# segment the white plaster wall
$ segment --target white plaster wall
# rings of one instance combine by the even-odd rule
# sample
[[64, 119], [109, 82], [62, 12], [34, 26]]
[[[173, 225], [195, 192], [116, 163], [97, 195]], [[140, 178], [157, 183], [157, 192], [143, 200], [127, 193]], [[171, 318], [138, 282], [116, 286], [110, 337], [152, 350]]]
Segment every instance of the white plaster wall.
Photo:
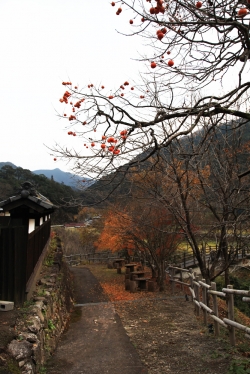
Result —
[[35, 230], [35, 219], [29, 219], [29, 224], [28, 233], [30, 233]]

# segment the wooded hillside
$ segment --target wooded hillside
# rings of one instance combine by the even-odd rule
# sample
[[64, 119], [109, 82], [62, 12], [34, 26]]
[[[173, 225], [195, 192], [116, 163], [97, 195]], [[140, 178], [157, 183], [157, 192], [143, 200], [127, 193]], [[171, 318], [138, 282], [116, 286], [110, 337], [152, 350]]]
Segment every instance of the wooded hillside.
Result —
[[77, 194], [72, 188], [61, 183], [58, 183], [51, 179], [51, 180], [43, 175], [37, 175], [31, 172], [30, 170], [19, 167], [15, 168], [9, 165], [4, 165], [0, 170], [0, 202], [11, 196], [14, 196], [17, 191], [22, 183], [26, 181], [30, 181], [40, 193], [49, 199], [54, 204], [58, 206], [58, 208], [52, 216], [52, 224], [61, 224], [73, 220], [75, 214], [77, 214], [77, 207], [67, 207], [66, 204], [69, 201], [76, 198]]

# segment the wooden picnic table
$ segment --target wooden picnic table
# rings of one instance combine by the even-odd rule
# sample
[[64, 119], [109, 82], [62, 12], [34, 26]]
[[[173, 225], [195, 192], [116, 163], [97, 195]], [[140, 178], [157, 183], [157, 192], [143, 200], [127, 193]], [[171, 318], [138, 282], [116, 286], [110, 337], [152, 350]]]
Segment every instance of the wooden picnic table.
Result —
[[134, 277], [135, 279], [137, 275], [137, 278], [141, 278], [145, 276], [145, 271], [133, 271], [131, 272], [130, 273], [130, 278], [132, 281]]
[[121, 258], [116, 258], [118, 259], [113, 260], [113, 268], [114, 266], [117, 270], [117, 273], [120, 274], [121, 274], [121, 270], [124, 263], [125, 263], [125, 259]]
[[119, 265], [121, 268], [122, 266], [122, 264], [125, 263], [125, 259], [121, 258], [118, 258], [113, 260], [113, 264], [115, 264], [115, 263]]
[[135, 263], [131, 263], [129, 264], [125, 264], [126, 270], [127, 268], [129, 273], [130, 273], [134, 271], [134, 268], [138, 265]]
[[147, 290], [147, 281], [151, 278], [139, 277], [137, 278], [135, 278], [136, 283], [137, 281], [138, 287], [139, 289], [143, 290]]

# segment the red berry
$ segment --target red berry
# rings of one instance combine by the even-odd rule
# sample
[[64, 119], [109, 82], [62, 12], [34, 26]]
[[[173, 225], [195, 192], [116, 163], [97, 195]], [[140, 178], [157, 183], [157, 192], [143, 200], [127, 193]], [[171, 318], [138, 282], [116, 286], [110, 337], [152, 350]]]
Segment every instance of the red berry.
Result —
[[196, 4], [197, 9], [198, 8], [201, 8], [202, 6], [202, 2], [200, 1], [199, 0]]
[[241, 8], [240, 10], [239, 8], [238, 15], [239, 17], [243, 17], [247, 15], [248, 11], [248, 9], [246, 8]]
[[111, 5], [114, 6], [115, 6], [115, 2], [112, 2]]
[[133, 24], [133, 20], [130, 20], [129, 23], [132, 24]]
[[157, 35], [158, 39], [161, 40], [164, 36], [165, 35], [161, 32], [160, 31]]
[[151, 62], [151, 67], [152, 69], [156, 68], [157, 64], [155, 62]]
[[168, 66], [172, 67], [174, 65], [174, 61], [173, 60], [169, 60], [168, 62]]

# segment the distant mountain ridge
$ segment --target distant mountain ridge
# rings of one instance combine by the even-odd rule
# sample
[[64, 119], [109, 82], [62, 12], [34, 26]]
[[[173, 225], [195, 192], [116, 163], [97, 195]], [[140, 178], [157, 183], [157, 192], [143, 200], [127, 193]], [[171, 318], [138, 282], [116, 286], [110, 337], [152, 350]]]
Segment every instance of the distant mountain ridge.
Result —
[[[82, 185], [82, 186], [87, 187], [86, 186], [91, 184], [91, 180], [87, 178], [84, 178], [85, 182], [85, 184], [82, 183], [82, 178], [69, 172], [65, 172], [59, 169], [60, 168], [56, 168], [51, 170], [47, 169], [40, 169], [32, 171], [31, 172], [38, 175], [43, 175], [47, 177], [48, 179], [52, 179], [55, 181], [59, 183], [63, 183], [67, 186], [69, 186], [73, 188], [78, 188], [78, 185], [80, 181]], [[0, 169], [5, 166], [10, 166], [14, 169], [18, 168], [20, 166], [17, 166], [10, 162], [0, 162]]]
[[45, 175], [48, 179], [52, 179], [57, 182], [59, 183], [63, 183], [71, 187], [77, 188], [77, 183], [78, 183], [83, 179], [69, 172], [64, 172], [58, 168], [56, 168], [51, 170], [46, 169], [42, 169], [31, 171], [34, 173], [38, 175]]
[[10, 162], [0, 162], [0, 169], [4, 166], [6, 166], [4, 165], [10, 166], [15, 169], [16, 167], [17, 169], [17, 166]]
[[30, 170], [15, 166], [15, 165], [9, 162], [0, 162], [0, 201], [4, 201], [10, 197], [15, 196], [20, 193], [20, 189], [24, 182], [28, 181], [33, 185], [38, 194], [42, 194], [44, 196], [57, 206], [57, 208], [52, 216], [52, 220], [53, 224], [62, 224], [66, 222], [73, 222], [75, 214], [77, 214], [78, 210], [77, 206], [72, 206], [68, 203], [72, 201], [76, 201], [79, 196], [79, 190], [72, 188], [64, 183], [57, 183], [54, 179], [48, 178], [43, 174], [43, 175], [36, 174]]

